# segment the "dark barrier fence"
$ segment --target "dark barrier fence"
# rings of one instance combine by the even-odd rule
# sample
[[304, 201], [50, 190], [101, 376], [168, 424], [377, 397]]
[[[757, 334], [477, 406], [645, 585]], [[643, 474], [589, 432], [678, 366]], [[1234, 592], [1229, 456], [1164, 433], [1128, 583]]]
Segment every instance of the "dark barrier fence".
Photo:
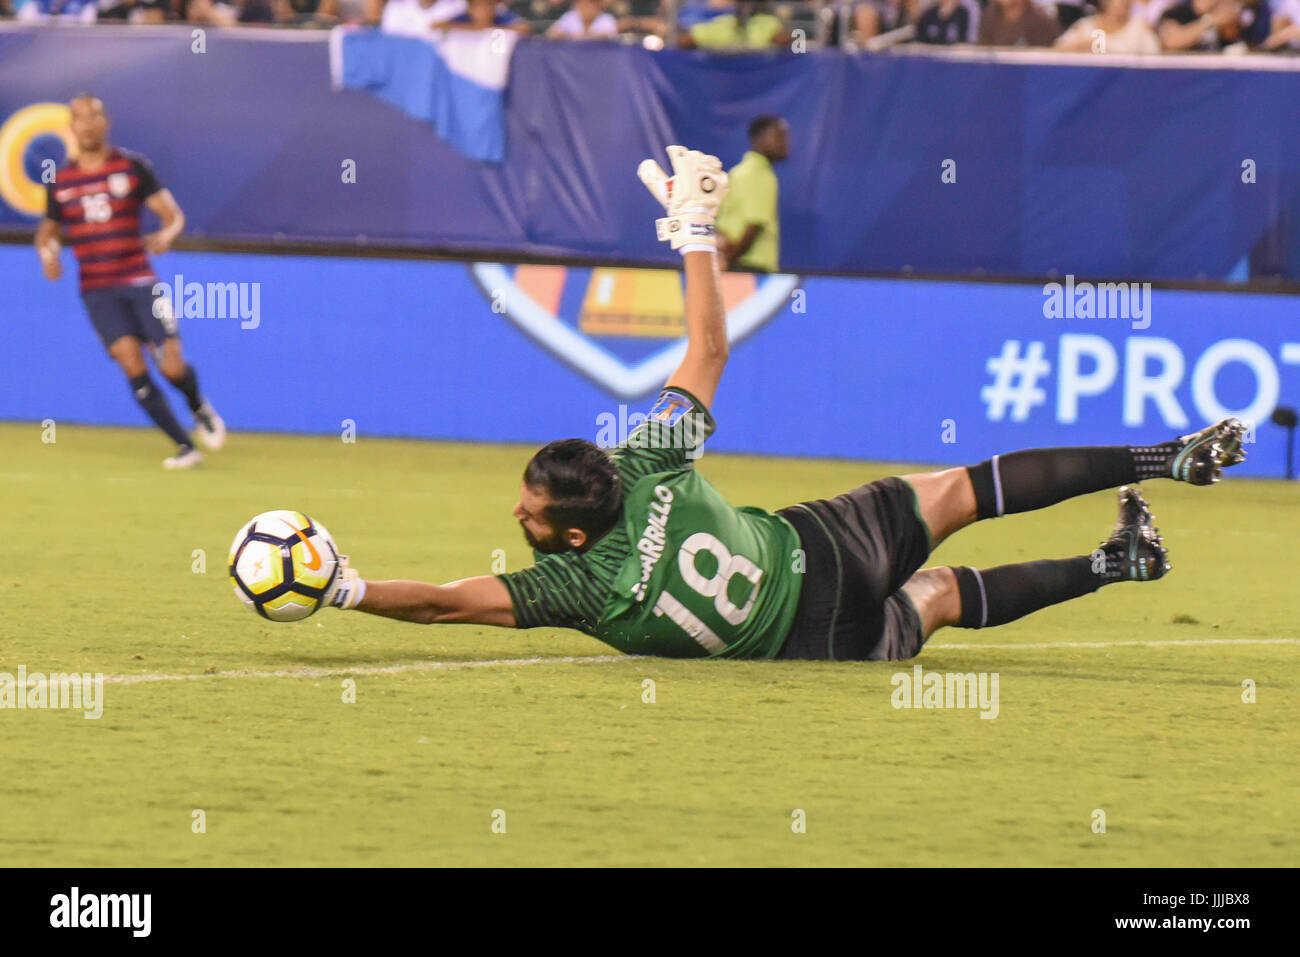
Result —
[[204, 52], [196, 52], [189, 29], [97, 27], [91, 30], [0, 28], [0, 147], [0, 228], [32, 225], [40, 160], [63, 150], [39, 105], [91, 88], [107, 101], [117, 142], [147, 154], [187, 211], [193, 236], [380, 244], [624, 262], [667, 262], [648, 222], [654, 208], [633, 174], [639, 160], [676, 141], [739, 160], [748, 119], [761, 112], [781, 112], [792, 124], [793, 156], [780, 168], [783, 268], [795, 271], [873, 271], [1027, 277], [1061, 274], [1178, 281], [1300, 278], [1300, 109], [1300, 62], [1251, 58], [1115, 60], [1046, 54], [988, 59], [820, 52], [725, 56], [597, 43], [519, 42], [506, 94], [506, 157], [499, 165], [470, 160], [442, 141], [430, 127], [359, 91], [332, 92], [325, 36], [295, 32], [207, 30]]

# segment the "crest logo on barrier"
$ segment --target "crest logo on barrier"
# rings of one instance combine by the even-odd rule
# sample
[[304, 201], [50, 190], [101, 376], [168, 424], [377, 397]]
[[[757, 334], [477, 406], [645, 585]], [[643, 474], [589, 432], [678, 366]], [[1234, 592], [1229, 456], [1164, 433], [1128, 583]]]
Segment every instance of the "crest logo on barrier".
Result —
[[29, 105], [14, 112], [0, 123], [0, 201], [25, 217], [39, 217], [45, 213], [46, 186], [42, 179], [42, 164], [51, 159], [56, 166], [77, 155], [77, 147], [69, 129], [70, 111], [66, 104], [47, 102]]
[[[565, 363], [622, 400], [639, 398], [660, 389], [686, 353], [682, 275], [677, 270], [610, 267], [580, 267], [475, 263], [470, 266], [472, 277], [496, 311]], [[797, 275], [728, 273], [721, 276], [729, 342], [735, 344], [757, 330], [788, 305], [800, 279]]]

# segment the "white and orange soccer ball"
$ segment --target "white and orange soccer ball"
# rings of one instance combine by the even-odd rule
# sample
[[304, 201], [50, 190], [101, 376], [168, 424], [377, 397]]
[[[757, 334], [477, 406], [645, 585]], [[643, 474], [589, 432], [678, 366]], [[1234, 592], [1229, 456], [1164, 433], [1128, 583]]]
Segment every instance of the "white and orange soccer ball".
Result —
[[339, 557], [334, 541], [326, 529], [301, 512], [290, 510], [273, 510], [257, 515], [239, 530], [232, 543], [229, 560], [229, 571], [236, 595], [263, 617], [275, 621], [293, 621], [306, 618], [318, 609], [338, 573]]

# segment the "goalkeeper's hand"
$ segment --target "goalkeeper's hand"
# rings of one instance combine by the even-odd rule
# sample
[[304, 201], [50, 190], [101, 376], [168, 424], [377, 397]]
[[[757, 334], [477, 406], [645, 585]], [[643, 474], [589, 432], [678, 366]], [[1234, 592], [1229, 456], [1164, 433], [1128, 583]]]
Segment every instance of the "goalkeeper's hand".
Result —
[[338, 569], [334, 581], [323, 600], [325, 605], [342, 609], [351, 609], [357, 606], [364, 594], [364, 584], [356, 570], [350, 567], [348, 556], [340, 555], [338, 559]]
[[674, 172], [670, 178], [654, 159], [645, 159], [638, 167], [638, 175], [649, 191], [665, 208], [668, 215], [655, 221], [659, 241], [669, 241], [674, 249], [684, 252], [698, 250], [715, 250], [717, 245], [715, 219], [729, 183], [719, 158], [674, 144], [666, 149]]

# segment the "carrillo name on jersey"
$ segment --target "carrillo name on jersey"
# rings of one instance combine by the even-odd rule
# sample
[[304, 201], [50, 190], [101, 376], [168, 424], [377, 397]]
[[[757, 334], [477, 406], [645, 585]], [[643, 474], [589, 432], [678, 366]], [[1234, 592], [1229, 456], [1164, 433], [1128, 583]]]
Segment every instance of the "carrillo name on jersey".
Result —
[[665, 534], [672, 506], [673, 494], [671, 489], [661, 484], [655, 486], [654, 493], [658, 501], [651, 503], [646, 526], [637, 544], [637, 549], [641, 554], [640, 558], [642, 569], [641, 579], [632, 588], [633, 597], [639, 602], [644, 600], [646, 585], [663, 553], [665, 541]]

